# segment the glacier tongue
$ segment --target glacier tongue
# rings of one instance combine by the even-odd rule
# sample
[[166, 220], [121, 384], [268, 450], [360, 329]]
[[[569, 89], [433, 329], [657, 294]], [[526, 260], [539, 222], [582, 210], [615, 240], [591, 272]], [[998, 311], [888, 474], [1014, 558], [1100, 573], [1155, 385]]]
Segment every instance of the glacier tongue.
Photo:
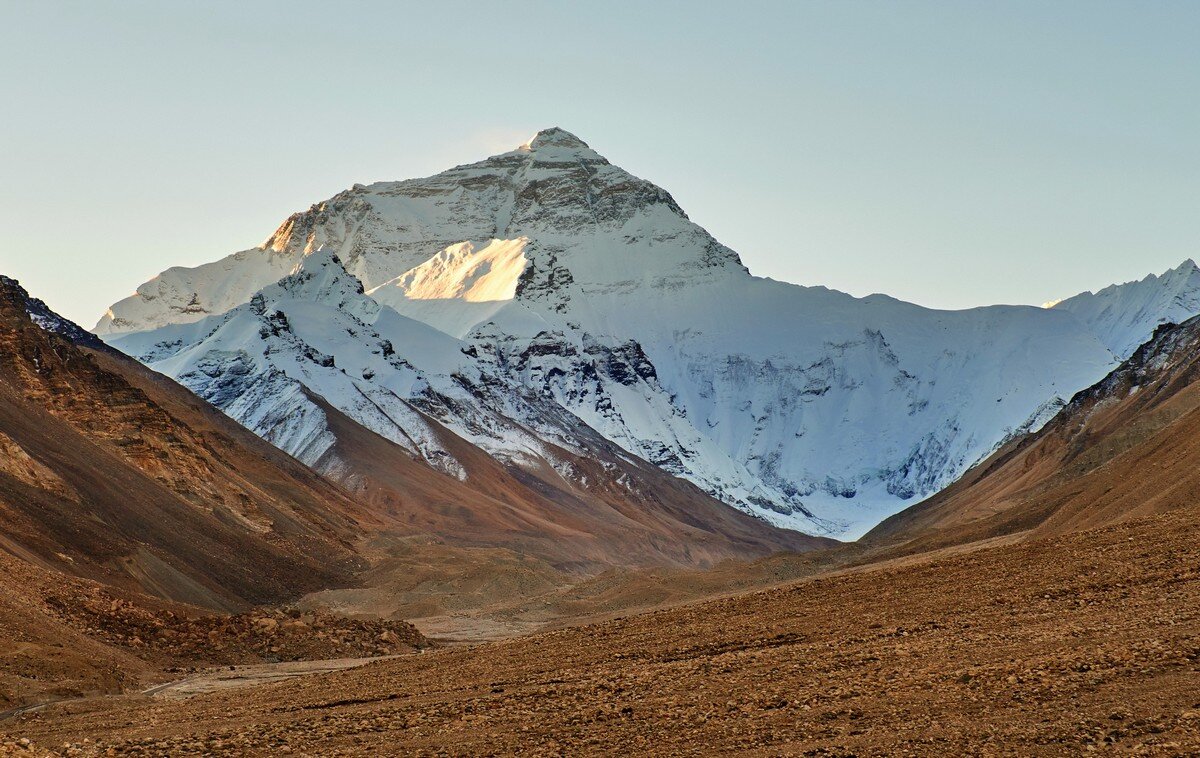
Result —
[[736, 255], [691, 221], [666, 191], [609, 163], [573, 134], [550, 128], [515, 150], [422, 179], [357, 186], [288, 219], [262, 246], [195, 269], [170, 269], [112, 308], [96, 329], [105, 339], [185, 383], [264, 436], [306, 460], [319, 460], [329, 445], [315, 396], [444, 470], [458, 471], [433, 422], [510, 462], [557, 466], [546, 444], [586, 451], [595, 434], [736, 506], [780, 526], [850, 538], [951, 482], [1010, 435], [1035, 428], [1076, 391], [1098, 380], [1163, 320], [1177, 320], [1200, 310], [1200, 273], [1192, 263], [1165, 275], [1067, 299], [1050, 309], [998, 306], [950, 312], [927, 309], [880, 295], [858, 298], [823, 288], [788, 284], [750, 276]]

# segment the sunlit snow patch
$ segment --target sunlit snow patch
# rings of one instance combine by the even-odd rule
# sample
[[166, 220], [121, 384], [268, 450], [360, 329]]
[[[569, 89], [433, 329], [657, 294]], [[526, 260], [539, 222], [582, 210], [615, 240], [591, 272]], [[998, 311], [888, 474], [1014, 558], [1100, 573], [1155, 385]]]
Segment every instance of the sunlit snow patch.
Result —
[[371, 297], [409, 317], [422, 321], [452, 336], [461, 337], [474, 326], [491, 317], [496, 311], [515, 297], [518, 283], [528, 263], [525, 253], [528, 237], [513, 239], [493, 239], [480, 246], [469, 240], [448, 246], [423, 263], [368, 292]]

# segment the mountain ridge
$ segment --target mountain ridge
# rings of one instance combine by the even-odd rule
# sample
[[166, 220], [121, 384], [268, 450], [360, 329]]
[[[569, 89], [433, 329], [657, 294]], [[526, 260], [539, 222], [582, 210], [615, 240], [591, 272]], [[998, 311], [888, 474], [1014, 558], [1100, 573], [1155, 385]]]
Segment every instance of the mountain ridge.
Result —
[[315, 589], [349, 583], [362, 562], [349, 547], [363, 513], [334, 487], [196, 399], [190, 392], [104, 345], [94, 349], [70, 339], [83, 330], [49, 311], [13, 279], [0, 279], [0, 436], [10, 465], [0, 472], [0, 518], [5, 524], [0, 542], [6, 551], [40, 566], [184, 602], [223, 609], [238, 609], [257, 602], [293, 598]]
[[917, 551], [1023, 532], [1030, 539], [1055, 536], [1191, 507], [1200, 483], [1192, 473], [1200, 452], [1194, 442], [1200, 435], [1200, 315], [1179, 324], [1164, 324], [1130, 357], [1100, 381], [1078, 392], [1042, 430], [1014, 439], [950, 487], [917, 506], [884, 521], [866, 536], [867, 542], [898, 545], [900, 550]]

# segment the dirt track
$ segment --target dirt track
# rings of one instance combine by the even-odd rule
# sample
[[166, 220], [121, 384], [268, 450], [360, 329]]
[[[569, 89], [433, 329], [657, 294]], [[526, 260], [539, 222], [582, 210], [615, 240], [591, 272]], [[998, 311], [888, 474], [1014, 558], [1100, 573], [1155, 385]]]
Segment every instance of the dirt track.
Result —
[[993, 548], [932, 561], [808, 580], [797, 585], [516, 640], [428, 653], [296, 681], [170, 703], [115, 699], [56, 707], [5, 726], [37, 744], [149, 754], [230, 753], [482, 754], [497, 753], [821, 754], [1070, 754], [1111, 745], [1125, 751], [1178, 755], [1200, 749], [1200, 556], [1195, 508], [1184, 512], [1058, 539]]
[[384, 660], [388, 658], [342, 658], [339, 659], [303, 661], [224, 667], [198, 673], [183, 679], [154, 686], [144, 691], [142, 695], [172, 700], [179, 700], [213, 692], [239, 689], [324, 673], [355, 668], [377, 660]]

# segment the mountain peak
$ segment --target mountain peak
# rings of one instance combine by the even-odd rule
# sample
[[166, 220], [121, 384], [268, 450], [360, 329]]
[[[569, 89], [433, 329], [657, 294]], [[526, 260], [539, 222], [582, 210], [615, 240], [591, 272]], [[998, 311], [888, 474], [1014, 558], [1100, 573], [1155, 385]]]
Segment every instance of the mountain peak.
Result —
[[282, 296], [305, 300], [321, 300], [338, 303], [340, 308], [364, 294], [364, 289], [359, 279], [347, 271], [335, 251], [328, 246], [323, 246], [308, 254], [292, 269], [291, 273], [279, 280], [275, 285], [265, 288], [255, 296], [270, 301]]
[[60, 316], [49, 308], [44, 301], [31, 296], [17, 280], [0, 274], [0, 316], [10, 312], [19, 318], [26, 317], [34, 324], [45, 331], [55, 333], [78, 345], [95, 349], [104, 349], [104, 343], [94, 335], [71, 321]]
[[[1146, 282], [1159, 282], [1164, 286], [1172, 286], [1195, 287], [1193, 281], [1200, 273], [1200, 268], [1193, 259], [1188, 258], [1178, 265], [1159, 274], [1149, 274], [1141, 281]], [[1119, 289], [1122, 285], [1111, 285], [1107, 289]]]
[[527, 142], [520, 146], [519, 150], [530, 151], [535, 151], [541, 148], [548, 147], [571, 149], [590, 149], [586, 143], [573, 134], [559, 127], [551, 127], [539, 131]]
[[303, 269], [311, 272], [325, 269], [332, 266], [345, 272], [344, 264], [333, 248], [322, 244], [315, 250], [307, 254], [297, 263], [292, 272], [293, 274]]

